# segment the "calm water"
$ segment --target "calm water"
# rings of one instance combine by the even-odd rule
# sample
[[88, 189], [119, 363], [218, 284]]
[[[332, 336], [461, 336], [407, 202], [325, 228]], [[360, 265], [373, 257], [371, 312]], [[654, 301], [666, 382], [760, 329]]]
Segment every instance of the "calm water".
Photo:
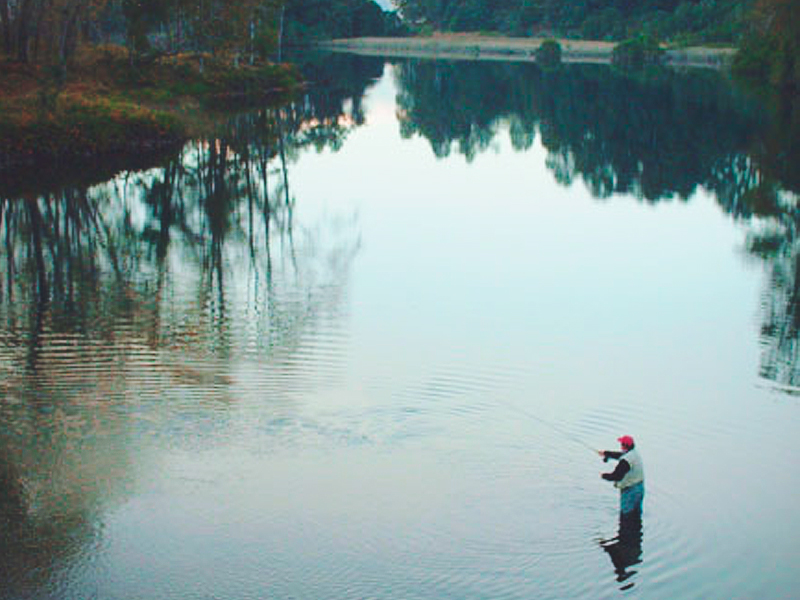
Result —
[[[797, 238], [797, 113], [749, 98], [713, 71], [668, 72], [626, 77], [601, 66], [574, 66], [550, 73], [522, 65], [353, 60], [340, 56], [304, 68], [323, 87], [289, 104], [228, 117], [217, 135], [131, 167], [119, 164], [8, 174], [0, 188], [0, 599], [566, 599], [788, 599], [800, 591], [800, 471], [800, 384]], [[598, 475], [606, 468], [592, 449], [613, 447], [622, 432], [635, 435], [648, 475], [643, 522], [619, 536], [618, 493]]]

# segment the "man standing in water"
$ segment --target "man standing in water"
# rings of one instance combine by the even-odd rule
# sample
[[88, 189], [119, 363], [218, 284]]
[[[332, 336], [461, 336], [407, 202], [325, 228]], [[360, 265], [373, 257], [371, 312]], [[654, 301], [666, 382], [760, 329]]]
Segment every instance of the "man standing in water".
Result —
[[620, 513], [625, 514], [633, 512], [641, 512], [644, 493], [644, 474], [642, 462], [632, 437], [627, 434], [617, 439], [621, 446], [621, 451], [597, 451], [606, 463], [611, 458], [619, 461], [613, 472], [601, 474], [602, 478], [614, 482], [615, 487], [620, 488]]
[[614, 482], [620, 493], [619, 533], [615, 538], [601, 541], [601, 545], [611, 558], [617, 577], [617, 581], [624, 584], [622, 590], [630, 589], [635, 584], [628, 580], [637, 572], [629, 570], [632, 566], [640, 563], [642, 559], [642, 507], [644, 492], [644, 475], [642, 462], [631, 436], [626, 435], [618, 438], [622, 451], [598, 451], [605, 463], [609, 458], [619, 461], [613, 472], [601, 474], [602, 478]]

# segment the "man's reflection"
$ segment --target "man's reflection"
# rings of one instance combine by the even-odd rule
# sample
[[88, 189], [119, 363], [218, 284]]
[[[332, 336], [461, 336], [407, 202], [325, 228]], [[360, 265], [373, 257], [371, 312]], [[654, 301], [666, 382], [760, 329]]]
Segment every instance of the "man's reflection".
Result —
[[625, 590], [633, 587], [634, 583], [628, 580], [637, 572], [630, 567], [642, 562], [642, 513], [640, 509], [628, 512], [620, 512], [619, 521], [619, 530], [617, 536], [608, 540], [601, 540], [600, 544], [612, 561], [617, 577], [617, 581], [624, 584], [621, 589]]

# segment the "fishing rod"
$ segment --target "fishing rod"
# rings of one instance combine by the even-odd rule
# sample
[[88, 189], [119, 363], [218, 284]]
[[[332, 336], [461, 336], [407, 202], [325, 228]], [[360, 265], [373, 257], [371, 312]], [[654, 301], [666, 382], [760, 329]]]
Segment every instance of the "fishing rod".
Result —
[[[508, 404], [507, 406], [533, 420], [545, 426], [558, 433], [562, 436], [580, 446], [589, 450], [596, 455], [600, 452], [597, 448], [591, 446], [578, 437], [568, 431], [559, 425], [547, 419], [541, 417], [515, 404]], [[650, 481], [647, 486], [660, 494], [670, 496], [670, 492], [664, 490], [659, 486], [655, 485]]]

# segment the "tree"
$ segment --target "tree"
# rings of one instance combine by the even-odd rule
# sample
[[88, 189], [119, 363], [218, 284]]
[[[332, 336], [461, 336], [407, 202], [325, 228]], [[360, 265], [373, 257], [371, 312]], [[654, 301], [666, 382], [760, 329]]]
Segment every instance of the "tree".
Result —
[[516, 35], [550, 34], [590, 36], [594, 38], [624, 39], [644, 31], [654, 34], [669, 36], [682, 36], [694, 40], [707, 37], [714, 41], [733, 41], [744, 18], [740, 7], [747, 6], [754, 0], [503, 0], [396, 0], [395, 4], [406, 21], [416, 28], [463, 31], [495, 31]]
[[773, 83], [778, 85], [795, 86], [800, 84], [800, 0], [759, 0], [753, 13], [753, 20], [756, 31], [757, 43], [762, 43], [773, 50], [768, 58], [768, 79]]
[[372, 0], [292, 0], [286, 4], [286, 37], [292, 43], [297, 44], [316, 39], [343, 37], [352, 37], [368, 35], [384, 35], [386, 28], [386, 20], [383, 10]]
[[11, 54], [12, 50], [11, 14], [8, 0], [0, 0], [0, 22], [2, 26], [3, 46], [6, 54]]
[[79, 44], [81, 33], [86, 23], [96, 18], [109, 0], [0, 0], [0, 19], [2, 23], [3, 45], [7, 54], [21, 62], [52, 62], [64, 64], [73, 56]]
[[126, 23], [126, 36], [131, 57], [141, 55], [150, 50], [149, 33], [154, 26], [164, 23], [167, 17], [167, 3], [157, 0], [122, 0], [122, 10]]

